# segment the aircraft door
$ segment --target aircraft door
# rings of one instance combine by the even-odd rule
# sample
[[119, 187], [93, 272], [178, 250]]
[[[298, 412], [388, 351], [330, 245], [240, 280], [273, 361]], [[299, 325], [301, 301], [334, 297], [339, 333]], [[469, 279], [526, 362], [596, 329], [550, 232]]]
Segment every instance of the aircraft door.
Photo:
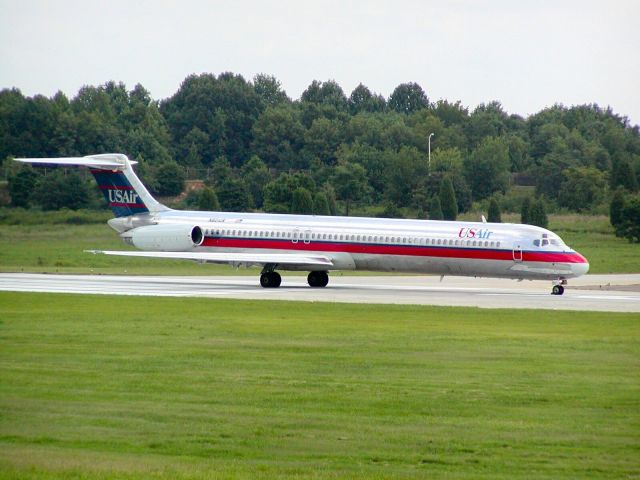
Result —
[[297, 244], [299, 240], [300, 234], [300, 233], [299, 229], [295, 228], [293, 232], [292, 241], [293, 244]]
[[304, 233], [303, 238], [304, 244], [309, 244], [311, 239], [311, 231], [309, 230], [305, 230]]
[[521, 262], [523, 261], [523, 257], [521, 243], [516, 241], [513, 245], [513, 260], [516, 262]]

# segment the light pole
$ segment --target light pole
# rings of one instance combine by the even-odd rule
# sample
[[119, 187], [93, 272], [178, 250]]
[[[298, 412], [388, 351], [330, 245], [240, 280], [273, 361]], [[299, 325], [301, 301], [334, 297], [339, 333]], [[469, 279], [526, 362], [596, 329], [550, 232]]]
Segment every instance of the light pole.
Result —
[[430, 170], [430, 165], [431, 147], [431, 137], [435, 134], [431, 132], [428, 138], [428, 175], [430, 176], [431, 171]]

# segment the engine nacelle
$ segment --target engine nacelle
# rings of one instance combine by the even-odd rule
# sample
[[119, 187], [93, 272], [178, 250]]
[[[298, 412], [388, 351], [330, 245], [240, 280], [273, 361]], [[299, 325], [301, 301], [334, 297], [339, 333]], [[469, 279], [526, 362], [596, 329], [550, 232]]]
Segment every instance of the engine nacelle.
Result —
[[202, 229], [198, 226], [179, 224], [163, 224], [138, 227], [123, 233], [121, 237], [125, 243], [132, 245], [142, 250], [161, 251], [187, 251], [202, 244], [204, 237]]

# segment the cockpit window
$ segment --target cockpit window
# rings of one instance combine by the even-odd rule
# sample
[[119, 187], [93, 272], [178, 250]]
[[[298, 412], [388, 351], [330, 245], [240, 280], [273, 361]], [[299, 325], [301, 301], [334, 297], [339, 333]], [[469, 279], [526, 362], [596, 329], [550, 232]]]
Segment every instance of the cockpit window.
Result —
[[564, 243], [559, 238], [555, 237], [551, 237], [547, 234], [542, 234], [542, 239], [533, 239], [533, 245], [537, 247], [546, 247], [550, 245], [557, 247], [564, 247]]

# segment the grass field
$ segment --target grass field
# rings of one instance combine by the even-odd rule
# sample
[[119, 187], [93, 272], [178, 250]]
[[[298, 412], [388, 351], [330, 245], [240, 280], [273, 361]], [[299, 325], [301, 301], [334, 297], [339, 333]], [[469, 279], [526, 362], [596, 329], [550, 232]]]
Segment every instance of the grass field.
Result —
[[[33, 222], [27, 225], [0, 225], [0, 271], [24, 272], [130, 274], [210, 275], [259, 274], [259, 268], [235, 270], [225, 265], [203, 265], [182, 261], [109, 257], [84, 253], [87, 249], [127, 249], [117, 234], [104, 223], [94, 224], [50, 224]], [[627, 241], [615, 237], [606, 217], [567, 215], [563, 216], [552, 216], [550, 228], [557, 233], [571, 246], [586, 256], [591, 264], [591, 273], [640, 273], [640, 244], [631, 244]], [[505, 221], [518, 221], [518, 217], [505, 215]], [[41, 213], [39, 219], [46, 218], [47, 213]], [[68, 214], [58, 214], [63, 220]]]
[[640, 468], [640, 324], [633, 314], [551, 312], [212, 300], [0, 293], [0, 478], [405, 478], [639, 478]]

